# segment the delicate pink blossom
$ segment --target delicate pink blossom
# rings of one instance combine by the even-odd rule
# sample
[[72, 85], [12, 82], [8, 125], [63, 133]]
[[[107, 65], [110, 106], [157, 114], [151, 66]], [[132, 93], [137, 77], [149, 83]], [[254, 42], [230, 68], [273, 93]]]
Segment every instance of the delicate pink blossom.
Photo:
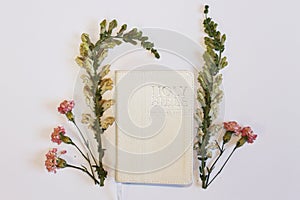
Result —
[[70, 101], [64, 100], [60, 105], [58, 108], [58, 112], [60, 112], [62, 114], [68, 114], [66, 113], [71, 112], [74, 107], [74, 105], [75, 105], [73, 100]]
[[57, 166], [56, 168], [57, 160], [56, 156], [57, 154], [57, 150], [58, 149], [54, 148], [50, 150], [49, 151], [46, 155], [46, 159], [45, 163], [46, 169], [49, 171], [47, 172], [52, 172], [56, 173]]
[[241, 130], [241, 128], [239, 124], [237, 122], [233, 121], [228, 121], [230, 122], [225, 122], [223, 123], [224, 127], [225, 130], [227, 131], [231, 131], [235, 133], [237, 135], [239, 135]]
[[45, 165], [48, 172], [52, 172], [56, 173], [56, 171], [58, 168], [62, 168], [65, 167], [66, 162], [63, 159], [59, 158], [59, 156], [66, 153], [66, 150], [64, 150], [59, 152], [58, 153], [57, 148], [52, 148], [54, 149], [49, 150], [47, 154], [46, 153], [46, 158]]
[[63, 127], [59, 126], [56, 128], [54, 128], [54, 130], [51, 135], [51, 141], [58, 144], [62, 144], [60, 143], [62, 142], [60, 134], [64, 135], [65, 133], [65, 129]]
[[253, 133], [253, 129], [252, 131], [251, 127], [245, 127], [241, 130], [242, 136], [243, 137], [245, 137], [246, 138], [248, 143], [253, 143], [254, 141], [257, 137], [257, 135]]

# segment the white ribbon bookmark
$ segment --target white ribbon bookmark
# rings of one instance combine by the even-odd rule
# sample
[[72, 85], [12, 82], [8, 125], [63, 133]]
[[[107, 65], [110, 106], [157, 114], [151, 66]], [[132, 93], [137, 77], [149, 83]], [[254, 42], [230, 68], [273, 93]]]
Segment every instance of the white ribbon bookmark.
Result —
[[117, 196], [117, 200], [123, 200], [122, 185], [122, 183], [116, 183]]

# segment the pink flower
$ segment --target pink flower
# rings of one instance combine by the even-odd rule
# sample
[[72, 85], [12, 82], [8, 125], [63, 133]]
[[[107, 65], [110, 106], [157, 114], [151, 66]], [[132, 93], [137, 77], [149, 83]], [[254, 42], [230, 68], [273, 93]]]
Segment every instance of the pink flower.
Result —
[[227, 131], [231, 131], [235, 133], [237, 135], [239, 135], [241, 130], [241, 128], [239, 124], [237, 122], [233, 121], [228, 121], [230, 122], [225, 122], [223, 123], [224, 127], [225, 130]]
[[49, 151], [46, 155], [46, 159], [45, 163], [46, 169], [49, 171], [47, 172], [52, 172], [56, 173], [57, 166], [56, 168], [57, 160], [56, 156], [57, 154], [57, 150], [58, 149], [54, 148], [50, 150]]
[[253, 143], [254, 141], [257, 137], [257, 135], [253, 133], [252, 129], [250, 128], [252, 127], [245, 127], [241, 130], [242, 136], [243, 137], [245, 137], [246, 138], [248, 143]]
[[57, 169], [66, 167], [66, 161], [58, 157], [61, 155], [66, 153], [66, 150], [60, 151], [58, 154], [57, 149], [58, 148], [54, 148], [50, 150], [49, 150], [47, 154], [46, 153], [46, 158], [45, 165], [48, 172], [52, 172], [56, 173], [56, 171]]
[[65, 133], [65, 129], [63, 127], [59, 126], [56, 128], [54, 128], [54, 130], [51, 135], [51, 141], [58, 144], [62, 144], [60, 143], [62, 142], [60, 134], [64, 135]]
[[60, 106], [58, 108], [58, 112], [60, 112], [62, 114], [68, 114], [66, 113], [71, 112], [74, 107], [74, 105], [75, 105], [73, 100], [69, 101], [65, 100], [61, 103], [60, 102]]

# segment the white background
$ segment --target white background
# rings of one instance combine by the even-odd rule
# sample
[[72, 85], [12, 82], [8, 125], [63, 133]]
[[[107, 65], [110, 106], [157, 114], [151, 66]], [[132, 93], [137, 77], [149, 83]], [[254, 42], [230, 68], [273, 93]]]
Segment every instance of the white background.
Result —
[[79, 1], [75, 0], [61, 0], [43, 1], [33, 0], [21, 1], [12, 0], [0, 2], [0, 58], [1, 74], [0, 80], [1, 102], [1, 148], [0, 199], [50, 199], [115, 199], [115, 185], [111, 179], [107, 183], [107, 187], [101, 189], [93, 185], [91, 181], [80, 173], [70, 170], [63, 170], [54, 175], [47, 173], [44, 167], [44, 154], [52, 145], [49, 138], [52, 128], [59, 124], [66, 124], [64, 118], [56, 113], [57, 104], [63, 99], [72, 99], [74, 83], [79, 69], [73, 60], [77, 54], [81, 32], [89, 32], [95, 39], [98, 33], [98, 24], [103, 18], [116, 19], [123, 23], [138, 27], [157, 27], [175, 30], [186, 35], [196, 42], [201, 42], [201, 25], [203, 4], [208, 3], [211, 7], [210, 14], [219, 24], [220, 29], [228, 35], [226, 54], [229, 58], [229, 67], [224, 70], [225, 120], [238, 120], [241, 124], [250, 125], [259, 135], [255, 144], [246, 146], [237, 152], [221, 175], [207, 191], [203, 190], [197, 185], [185, 188], [128, 185], [123, 187], [125, 199], [200, 199], [213, 200], [222, 199], [226, 200], [281, 199], [293, 200], [299, 198], [300, 163], [299, 158], [299, 104], [300, 100], [299, 87], [299, 72], [300, 27], [298, 22], [300, 15], [298, 1], [260, 0], [226, 0], [211, 1], [153, 0], [149, 1], [135, 0], [116, 0], [112, 1], [94, 0]]

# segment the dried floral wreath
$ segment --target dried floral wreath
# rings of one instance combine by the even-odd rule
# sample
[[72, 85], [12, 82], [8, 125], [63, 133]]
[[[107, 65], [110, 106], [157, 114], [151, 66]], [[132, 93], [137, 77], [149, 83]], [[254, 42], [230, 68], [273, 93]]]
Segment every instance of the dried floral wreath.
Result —
[[[59, 144], [64, 143], [73, 146], [86, 161], [86, 165], [76, 166], [71, 164], [60, 156], [66, 154], [66, 150], [58, 151], [57, 148], [50, 149], [46, 156], [45, 166], [48, 171], [56, 173], [56, 169], [67, 168], [67, 167], [79, 170], [87, 174], [97, 185], [104, 186], [104, 182], [107, 176], [107, 172], [104, 168], [102, 160], [104, 156], [105, 151], [102, 146], [101, 135], [113, 124], [115, 120], [113, 116], [105, 117], [102, 115], [114, 104], [114, 100], [110, 99], [104, 99], [103, 94], [113, 88], [113, 82], [111, 78], [106, 78], [110, 70], [110, 65], [101, 65], [107, 56], [109, 50], [125, 42], [134, 45], [139, 44], [145, 49], [151, 52], [156, 58], [160, 57], [152, 42], [148, 42], [148, 37], [143, 35], [143, 33], [135, 28], [127, 32], [127, 25], [123, 24], [118, 31], [114, 31], [117, 27], [117, 21], [114, 20], [108, 23], [104, 19], [100, 24], [100, 38], [96, 43], [92, 43], [88, 34], [84, 33], [81, 35], [80, 54], [76, 59], [77, 64], [86, 72], [81, 77], [84, 84], [83, 92], [86, 98], [86, 102], [93, 114], [82, 114], [82, 123], [87, 125], [93, 132], [98, 145], [98, 161], [91, 150], [89, 142], [86, 138], [77, 124], [73, 113], [74, 101], [69, 101], [65, 100], [58, 106], [58, 112], [64, 115], [76, 127], [84, 145], [82, 150], [67, 134], [63, 126], [59, 126], [54, 129], [51, 135], [52, 142]], [[220, 87], [222, 80], [222, 75], [219, 71], [228, 65], [227, 58], [222, 55], [225, 49], [224, 45], [226, 38], [225, 34], [221, 34], [217, 29], [217, 24], [211, 18], [207, 16], [209, 7], [206, 5], [204, 10], [205, 18], [203, 22], [204, 30], [207, 35], [204, 39], [206, 47], [206, 50], [203, 56], [205, 63], [198, 76], [199, 88], [197, 92], [197, 98], [200, 106], [196, 112], [196, 116], [199, 126], [194, 147], [199, 161], [199, 171], [202, 188], [207, 188], [221, 172], [228, 161], [235, 151], [246, 143], [253, 143], [257, 136], [250, 127], [241, 127], [237, 122], [233, 121], [225, 122], [222, 124], [215, 122], [218, 115], [219, 105], [223, 97], [223, 93]], [[225, 146], [231, 147], [228, 144], [230, 140], [236, 141], [235, 146], [219, 170], [211, 177], [217, 163], [224, 154]]]

